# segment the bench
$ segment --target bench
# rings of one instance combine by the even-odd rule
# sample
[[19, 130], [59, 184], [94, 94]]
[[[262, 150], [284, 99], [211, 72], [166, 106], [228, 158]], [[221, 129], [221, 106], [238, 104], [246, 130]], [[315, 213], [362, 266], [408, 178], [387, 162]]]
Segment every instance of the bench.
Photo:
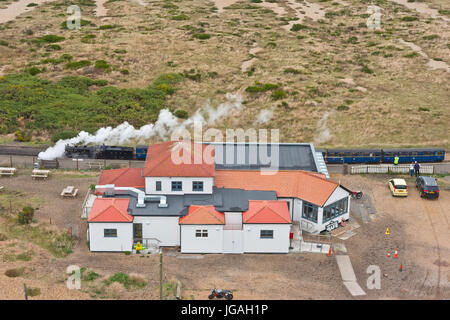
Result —
[[42, 178], [43, 179], [47, 179], [50, 173], [50, 171], [48, 170], [40, 170], [36, 169], [32, 171], [32, 176], [31, 174], [32, 179]]
[[4, 167], [0, 167], [0, 176], [13, 176], [16, 172], [16, 168]]
[[69, 186], [62, 190], [61, 197], [70, 197], [75, 198], [78, 192], [78, 189], [74, 189], [76, 188], [73, 186]]

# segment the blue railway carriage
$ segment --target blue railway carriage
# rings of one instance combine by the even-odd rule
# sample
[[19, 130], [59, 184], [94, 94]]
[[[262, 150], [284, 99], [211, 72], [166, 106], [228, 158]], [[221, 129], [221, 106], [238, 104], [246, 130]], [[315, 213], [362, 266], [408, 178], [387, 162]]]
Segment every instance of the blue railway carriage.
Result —
[[445, 150], [438, 148], [425, 148], [421, 149], [383, 149], [383, 163], [393, 163], [395, 156], [399, 156], [399, 163], [411, 163], [415, 161], [420, 162], [439, 162], [444, 160], [445, 156]]
[[326, 162], [330, 164], [355, 163], [380, 163], [382, 154], [380, 149], [328, 149], [326, 155]]
[[136, 160], [146, 160], [146, 158], [148, 150], [148, 146], [146, 146], [138, 145], [135, 150], [135, 154]]

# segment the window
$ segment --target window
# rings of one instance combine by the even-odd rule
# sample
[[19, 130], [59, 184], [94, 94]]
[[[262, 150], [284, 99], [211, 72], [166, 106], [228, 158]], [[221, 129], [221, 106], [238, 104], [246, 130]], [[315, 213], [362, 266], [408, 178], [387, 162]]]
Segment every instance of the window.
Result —
[[302, 216], [303, 218], [317, 223], [318, 206], [317, 208], [317, 206], [305, 201], [303, 201], [303, 207]]
[[113, 238], [113, 237], [117, 237], [117, 229], [104, 229], [104, 237]]
[[156, 191], [161, 191], [162, 190], [161, 181], [156, 181]]
[[197, 192], [203, 191], [203, 181], [193, 181], [192, 184], [192, 190], [195, 191], [199, 191]]
[[323, 223], [346, 213], [347, 213], [348, 209], [348, 200], [349, 199], [345, 198], [323, 208]]
[[263, 239], [273, 239], [273, 230], [260, 230], [260, 238]]
[[203, 229], [203, 230], [198, 229], [195, 234], [197, 238], [207, 238], [208, 236], [208, 230]]
[[182, 191], [182, 181], [172, 181], [172, 191]]

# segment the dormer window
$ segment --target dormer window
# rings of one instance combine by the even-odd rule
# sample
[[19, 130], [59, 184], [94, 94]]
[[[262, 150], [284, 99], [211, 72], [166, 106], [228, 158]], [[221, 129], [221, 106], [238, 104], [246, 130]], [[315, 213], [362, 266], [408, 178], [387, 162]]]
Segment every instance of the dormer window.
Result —
[[202, 192], [203, 190], [203, 181], [193, 181], [192, 184], [192, 190], [198, 192]]
[[172, 181], [171, 186], [172, 184], [172, 191], [182, 191], [182, 181]]

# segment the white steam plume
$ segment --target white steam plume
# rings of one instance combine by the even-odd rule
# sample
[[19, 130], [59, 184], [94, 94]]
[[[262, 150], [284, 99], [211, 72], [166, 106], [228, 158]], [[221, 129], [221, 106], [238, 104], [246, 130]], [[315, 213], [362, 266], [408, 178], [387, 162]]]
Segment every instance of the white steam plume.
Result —
[[[63, 156], [67, 144], [71, 145], [84, 144], [118, 144], [120, 145], [127, 144], [133, 141], [142, 140], [148, 140], [149, 138], [157, 136], [163, 140], [169, 138], [172, 133], [192, 126], [196, 122], [198, 121], [204, 124], [212, 125], [218, 120], [229, 115], [233, 110], [242, 110], [242, 97], [238, 94], [234, 94], [226, 93], [227, 101], [221, 104], [215, 109], [207, 102], [203, 109], [199, 109], [188, 119], [181, 121], [176, 117], [167, 109], [161, 110], [155, 123], [145, 125], [138, 129], [135, 128], [127, 122], [125, 122], [114, 128], [110, 127], [101, 128], [94, 134], [90, 134], [82, 130], [78, 136], [70, 139], [60, 140], [53, 146], [43, 152], [39, 153], [38, 157], [43, 160], [51, 160]], [[208, 118], [205, 120], [204, 114]]]
[[255, 124], [262, 124], [266, 123], [272, 119], [274, 111], [274, 107], [273, 107], [269, 109], [264, 109], [260, 111], [255, 120]]

